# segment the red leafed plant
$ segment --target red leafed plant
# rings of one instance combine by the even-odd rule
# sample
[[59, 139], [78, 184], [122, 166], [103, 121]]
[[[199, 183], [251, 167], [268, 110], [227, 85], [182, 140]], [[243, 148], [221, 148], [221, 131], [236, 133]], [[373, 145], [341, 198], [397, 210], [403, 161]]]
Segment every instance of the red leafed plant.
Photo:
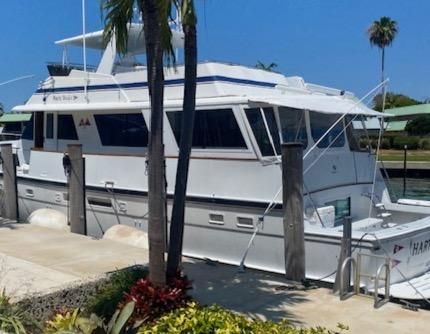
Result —
[[120, 305], [124, 305], [131, 301], [135, 301], [135, 309], [131, 318], [132, 321], [140, 320], [142, 321], [149, 322], [159, 317], [165, 313], [186, 305], [190, 298], [187, 294], [187, 290], [191, 287], [191, 283], [186, 276], [180, 276], [173, 279], [165, 287], [156, 287], [146, 278], [139, 279], [130, 289], [130, 292], [125, 294], [123, 301]]

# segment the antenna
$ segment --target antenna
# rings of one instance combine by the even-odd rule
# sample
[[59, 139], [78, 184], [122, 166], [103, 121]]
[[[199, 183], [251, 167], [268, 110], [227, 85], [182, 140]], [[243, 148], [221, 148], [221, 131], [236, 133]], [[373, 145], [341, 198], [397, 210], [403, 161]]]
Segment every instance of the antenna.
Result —
[[86, 48], [86, 5], [85, 0], [82, 0], [82, 22], [83, 40], [83, 64], [84, 70], [86, 73], [87, 69]]

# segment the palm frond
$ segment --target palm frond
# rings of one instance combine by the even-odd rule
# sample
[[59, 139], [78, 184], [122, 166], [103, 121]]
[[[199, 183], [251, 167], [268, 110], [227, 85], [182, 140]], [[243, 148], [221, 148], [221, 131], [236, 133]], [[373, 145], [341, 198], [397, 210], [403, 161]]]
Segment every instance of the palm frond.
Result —
[[135, 3], [135, 0], [103, 0], [102, 5], [102, 10], [105, 14], [104, 25], [105, 27], [103, 36], [105, 43], [109, 42], [113, 34], [115, 34], [115, 38], [117, 50], [120, 54], [124, 54], [127, 52], [128, 36], [128, 32], [129, 24], [131, 24], [134, 14], [133, 7]]
[[374, 21], [367, 31], [369, 38], [369, 40], [372, 46], [377, 46], [380, 48], [384, 48], [392, 44], [398, 32], [398, 25], [396, 21], [388, 17], [384, 16], [378, 20]]

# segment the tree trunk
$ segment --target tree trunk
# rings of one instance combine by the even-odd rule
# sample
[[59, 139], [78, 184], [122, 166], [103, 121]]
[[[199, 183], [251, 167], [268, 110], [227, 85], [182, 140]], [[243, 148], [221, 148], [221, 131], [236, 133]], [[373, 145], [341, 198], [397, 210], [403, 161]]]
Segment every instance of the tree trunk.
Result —
[[181, 133], [178, 163], [176, 177], [175, 189], [170, 230], [170, 238], [167, 268], [167, 277], [172, 278], [177, 274], [181, 260], [182, 254], [186, 194], [189, 164], [193, 135], [195, 112], [196, 84], [197, 70], [197, 34], [195, 25], [184, 24], [183, 27], [185, 38], [184, 44], [185, 56], [185, 73], [184, 94]]
[[[382, 50], [382, 54], [381, 69], [381, 83], [384, 82], [385, 78], [384, 67], [385, 69], [385, 49], [383, 46]], [[382, 88], [382, 110], [380, 111], [384, 112], [385, 110], [385, 85], [383, 85]]]
[[162, 286], [166, 284], [165, 264], [166, 227], [165, 192], [165, 164], [163, 138], [163, 105], [164, 85], [163, 62], [163, 51], [161, 43], [160, 15], [156, 0], [142, 0], [141, 7], [144, 24], [144, 31], [146, 43], [147, 60], [149, 91], [151, 103], [150, 125], [148, 149], [148, 203], [149, 219], [148, 226], [149, 248], [149, 277], [153, 284], [157, 286]]

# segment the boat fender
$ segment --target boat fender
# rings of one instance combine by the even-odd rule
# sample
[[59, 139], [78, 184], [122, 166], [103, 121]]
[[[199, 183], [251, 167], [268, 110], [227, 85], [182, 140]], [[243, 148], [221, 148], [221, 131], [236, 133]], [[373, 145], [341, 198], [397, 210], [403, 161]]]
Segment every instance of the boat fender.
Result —
[[112, 240], [118, 242], [145, 249], [149, 249], [148, 237], [147, 233], [143, 231], [126, 225], [122, 225], [118, 224], [111, 227], [104, 233], [103, 238], [104, 239]]
[[68, 225], [67, 218], [65, 214], [59, 211], [53, 209], [45, 208], [34, 210], [27, 219], [27, 223], [37, 226], [40, 226], [55, 229], [57, 230], [70, 231], [70, 227]]

